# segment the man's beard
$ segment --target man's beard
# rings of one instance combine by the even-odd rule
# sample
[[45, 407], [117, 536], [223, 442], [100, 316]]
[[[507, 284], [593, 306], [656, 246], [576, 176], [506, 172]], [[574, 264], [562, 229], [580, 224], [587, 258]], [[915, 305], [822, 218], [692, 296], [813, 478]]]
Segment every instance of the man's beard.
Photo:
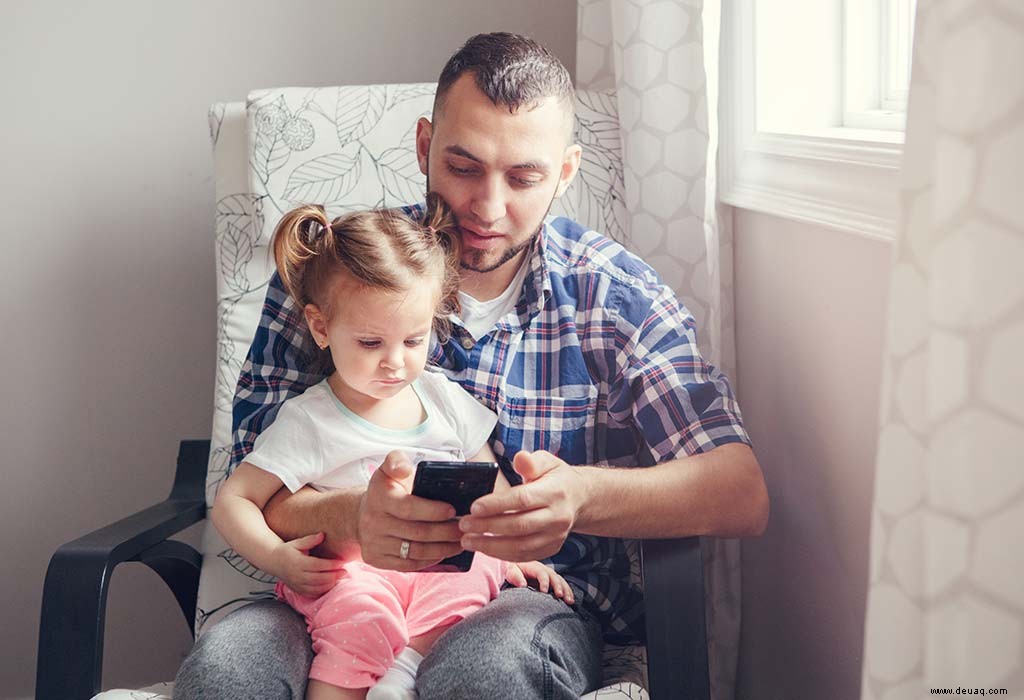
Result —
[[[486, 251], [473, 250], [469, 251], [463, 250], [460, 262], [460, 268], [479, 273], [488, 273], [496, 270], [519, 256], [522, 251], [532, 246], [538, 237], [555, 199], [554, 192], [534, 235], [519, 245], [515, 246], [504, 252], [498, 260], [488, 265], [483, 264], [486, 256]], [[429, 175], [429, 156], [427, 160], [426, 192], [430, 192]], [[459, 217], [455, 216], [457, 225]]]
[[460, 268], [479, 273], [489, 273], [499, 268], [519, 256], [522, 251], [533, 244], [539, 234], [540, 228], [538, 228], [537, 233], [521, 244], [505, 251], [496, 262], [487, 265], [483, 262], [488, 252], [479, 250], [463, 250]]

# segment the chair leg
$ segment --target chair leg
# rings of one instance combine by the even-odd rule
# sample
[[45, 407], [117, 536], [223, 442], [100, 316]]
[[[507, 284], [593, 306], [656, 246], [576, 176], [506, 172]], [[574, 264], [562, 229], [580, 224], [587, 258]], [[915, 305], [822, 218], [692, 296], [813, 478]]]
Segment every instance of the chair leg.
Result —
[[703, 575], [700, 540], [696, 537], [674, 540], [646, 540], [642, 542], [641, 555], [644, 580], [649, 689], [652, 700], [709, 700], [710, 684], [707, 649]]
[[37, 664], [36, 697], [43, 700], [72, 699], [87, 699], [99, 691], [101, 679], [105, 609], [109, 572], [104, 561], [60, 558], [55, 557], [51, 562], [45, 577]]

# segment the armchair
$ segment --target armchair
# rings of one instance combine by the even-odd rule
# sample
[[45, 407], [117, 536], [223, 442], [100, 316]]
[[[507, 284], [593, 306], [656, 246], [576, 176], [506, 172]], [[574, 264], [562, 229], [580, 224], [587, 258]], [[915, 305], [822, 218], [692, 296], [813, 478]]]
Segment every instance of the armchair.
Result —
[[[330, 214], [373, 206], [392, 206], [420, 200], [425, 189], [412, 146], [416, 118], [431, 111], [433, 84], [411, 84], [257, 91], [243, 104], [215, 104], [210, 114], [217, 189], [218, 356], [214, 422], [211, 441], [182, 441], [174, 483], [168, 500], [60, 547], [53, 557], [45, 581], [37, 669], [37, 697], [43, 699], [89, 698], [100, 690], [106, 592], [113, 568], [124, 561], [141, 561], [159, 574], [175, 596], [195, 635], [238, 605], [273, 595], [270, 579], [233, 553], [210, 526], [204, 532], [202, 553], [168, 538], [202, 518], [227, 470], [232, 398], [238, 373], [256, 327], [273, 262], [266, 245], [280, 215], [296, 201], [326, 202]], [[709, 698], [709, 686], [701, 548], [698, 538], [630, 542], [632, 576], [643, 581], [647, 603], [647, 648], [605, 648], [605, 687], [585, 698], [644, 698], [667, 699]], [[607, 93], [580, 92], [578, 108], [578, 137], [585, 151], [579, 179], [553, 209], [623, 240], [622, 160], [615, 99]], [[148, 692], [108, 691], [102, 698], [164, 698], [171, 693], [166, 684]]]

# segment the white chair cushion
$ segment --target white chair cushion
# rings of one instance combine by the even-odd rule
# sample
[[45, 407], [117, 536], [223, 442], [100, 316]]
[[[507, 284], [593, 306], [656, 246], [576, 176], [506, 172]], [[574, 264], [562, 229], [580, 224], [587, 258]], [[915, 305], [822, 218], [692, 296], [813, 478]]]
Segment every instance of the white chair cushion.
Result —
[[173, 687], [173, 683], [159, 683], [148, 687], [135, 690], [123, 689], [113, 689], [106, 691], [94, 696], [93, 700], [172, 700]]

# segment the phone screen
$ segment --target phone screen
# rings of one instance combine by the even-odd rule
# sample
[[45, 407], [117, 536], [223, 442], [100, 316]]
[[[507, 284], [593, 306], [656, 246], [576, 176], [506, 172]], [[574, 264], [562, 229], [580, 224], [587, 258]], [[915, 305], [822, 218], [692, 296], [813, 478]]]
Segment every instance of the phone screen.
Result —
[[[471, 505], [476, 499], [493, 491], [498, 471], [498, 465], [493, 462], [457, 462], [423, 461], [418, 464], [414, 480], [413, 495], [433, 500], [443, 501], [451, 504], [455, 508], [457, 516], [467, 515]], [[459, 554], [444, 560], [435, 566], [422, 571], [468, 571], [471, 566], [474, 552], [464, 551]]]

